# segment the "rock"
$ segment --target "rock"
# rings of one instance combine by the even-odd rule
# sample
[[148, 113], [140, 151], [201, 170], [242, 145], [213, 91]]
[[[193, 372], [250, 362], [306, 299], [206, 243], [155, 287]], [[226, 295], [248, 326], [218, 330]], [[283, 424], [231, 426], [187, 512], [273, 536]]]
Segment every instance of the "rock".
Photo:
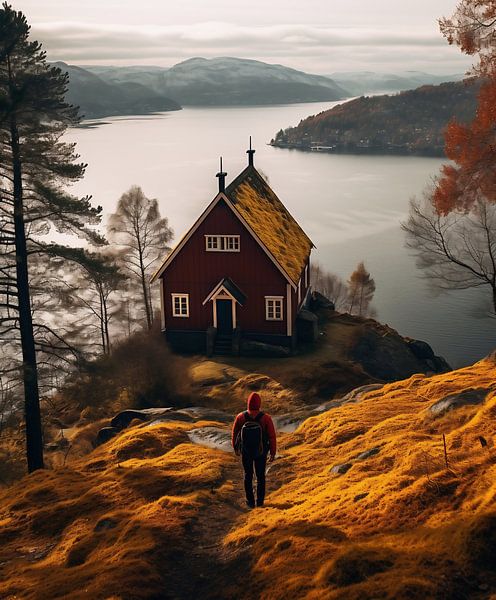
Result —
[[118, 523], [115, 519], [109, 518], [103, 518], [98, 521], [94, 528], [94, 531], [97, 532], [101, 531], [115, 528], [118, 524]]
[[429, 411], [436, 415], [441, 415], [451, 410], [465, 406], [482, 404], [486, 396], [491, 390], [486, 388], [481, 388], [477, 389], [471, 389], [458, 393], [449, 395], [430, 406]]
[[229, 452], [233, 452], [231, 441], [230, 431], [217, 427], [204, 427], [202, 428], [195, 429], [188, 431], [188, 436], [191, 442], [201, 445]]
[[314, 411], [316, 414], [321, 413], [344, 404], [352, 403], [356, 403], [360, 401], [366, 393], [383, 387], [383, 384], [369, 384], [355, 388], [352, 390], [343, 397], [341, 398], [331, 400], [318, 406]]
[[[446, 369], [447, 363], [438, 361], [434, 356], [429, 359], [421, 359], [414, 352], [407, 341], [393, 330], [385, 332], [372, 328], [364, 330], [351, 352], [352, 359], [361, 364], [365, 371], [374, 377], [387, 381], [391, 381], [405, 379], [416, 373], [436, 372], [443, 372], [450, 369]], [[416, 353], [429, 353], [423, 342], [414, 346]], [[427, 360], [434, 362], [428, 365]]]
[[113, 427], [105, 427], [100, 429], [98, 433], [94, 444], [95, 447], [105, 443], [117, 435], [120, 431], [120, 429]]
[[364, 460], [378, 454], [380, 452], [380, 448], [378, 447], [373, 447], [359, 454], [356, 458], [358, 460]]
[[295, 413], [279, 416], [274, 416], [273, 419], [275, 427], [278, 433], [291, 433], [295, 431], [303, 421], [311, 415], [311, 410], [305, 411], [299, 411]]
[[312, 292], [310, 304], [310, 309], [313, 311], [323, 308], [326, 308], [331, 310], [335, 310], [335, 306], [334, 303], [323, 295], [316, 291]]
[[[224, 423], [231, 423], [233, 416], [217, 409], [206, 407], [198, 407], [190, 407], [179, 409], [175, 412], [181, 420], [186, 420], [196, 421], [200, 420], [205, 421], [214, 421]], [[165, 420], [167, 420], [167, 415], [165, 415]]]
[[364, 492], [356, 495], [353, 500], [355, 502], [357, 502], [363, 499], [368, 496], [368, 492]]
[[330, 472], [334, 474], [340, 474], [338, 475], [344, 474], [352, 467], [352, 463], [344, 463], [336, 465], [335, 465], [331, 468]]
[[247, 356], [263, 357], [272, 358], [287, 357], [291, 355], [290, 349], [282, 346], [269, 344], [261, 342], [249, 340], [243, 340], [241, 343], [241, 349], [240, 351], [242, 355]]
[[110, 424], [111, 426], [120, 430], [128, 427], [132, 420], [137, 419], [144, 421], [160, 418], [174, 410], [172, 407], [166, 407], [164, 408], [153, 408], [137, 410], [131, 409], [126, 410], [119, 413], [112, 419]]
[[410, 349], [417, 358], [422, 359], [433, 359], [435, 355], [434, 356], [434, 352], [429, 344], [423, 341], [419, 340], [408, 340], [407, 343]]

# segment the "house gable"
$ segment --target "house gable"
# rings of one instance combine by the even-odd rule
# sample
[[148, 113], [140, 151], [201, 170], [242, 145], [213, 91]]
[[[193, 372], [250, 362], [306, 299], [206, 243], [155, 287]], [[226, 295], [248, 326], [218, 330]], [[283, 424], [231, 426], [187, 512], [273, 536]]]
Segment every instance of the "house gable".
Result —
[[[201, 225], [219, 203], [221, 202], [227, 206], [239, 220], [260, 246], [265, 253], [291, 285], [294, 289], [297, 283], [285, 270], [278, 260], [276, 259], [257, 234], [224, 193], [220, 192], [200, 216], [191, 228], [183, 237], [174, 249], [163, 262], [162, 264], [152, 277], [151, 282], [162, 276], [164, 272], [176, 257], [182, 250]], [[211, 231], [210, 234], [217, 234], [222, 232]]]

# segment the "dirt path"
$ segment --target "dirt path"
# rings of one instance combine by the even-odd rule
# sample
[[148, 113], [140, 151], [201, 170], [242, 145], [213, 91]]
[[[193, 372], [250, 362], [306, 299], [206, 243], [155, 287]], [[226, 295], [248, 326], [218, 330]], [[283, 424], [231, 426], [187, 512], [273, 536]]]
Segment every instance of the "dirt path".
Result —
[[177, 579], [168, 582], [169, 591], [167, 597], [176, 600], [211, 599], [211, 600], [240, 598], [240, 579], [249, 572], [249, 562], [245, 562], [240, 558], [235, 559], [224, 547], [224, 538], [234, 526], [245, 518], [247, 511], [244, 500], [242, 468], [234, 454], [217, 450], [224, 454], [225, 462], [222, 479], [220, 486], [228, 486], [231, 490], [219, 498], [212, 492], [212, 500], [208, 507], [201, 510], [195, 519], [189, 522], [185, 535], [189, 551], [185, 552], [177, 566]]

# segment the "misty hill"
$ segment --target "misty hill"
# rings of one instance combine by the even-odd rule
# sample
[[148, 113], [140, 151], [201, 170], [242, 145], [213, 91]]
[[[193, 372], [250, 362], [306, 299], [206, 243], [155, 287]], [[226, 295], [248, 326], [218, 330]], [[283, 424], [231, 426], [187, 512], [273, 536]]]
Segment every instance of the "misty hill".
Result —
[[435, 156], [444, 156], [444, 130], [451, 118], [456, 117], [459, 121], [466, 122], [475, 116], [476, 96], [479, 84], [473, 81], [445, 83], [438, 86], [427, 86], [393, 95], [362, 97], [302, 120], [298, 126], [279, 131], [271, 143], [275, 146], [308, 150], [334, 152], [389, 154], [409, 154]]
[[273, 65], [253, 60], [226, 57], [212, 59], [194, 58], [181, 62], [169, 69], [159, 69], [151, 67], [87, 67], [106, 81], [113, 83], [125, 83], [134, 82], [150, 86], [155, 92], [166, 95], [182, 105], [200, 105], [204, 106], [272, 104], [338, 100], [349, 96], [348, 92], [327, 77], [309, 74], [280, 65]]
[[400, 74], [380, 73], [368, 71], [363, 71], [359, 72], [337, 72], [330, 75], [333, 80], [348, 91], [353, 95], [365, 95], [371, 93], [377, 93], [396, 92], [410, 90], [425, 85], [437, 85], [448, 82], [462, 80], [465, 76], [461, 74], [441, 75], [435, 75], [417, 71], [408, 71]]
[[95, 74], [85, 69], [57, 61], [56, 66], [69, 73], [70, 81], [66, 99], [71, 103], [79, 106], [81, 115], [85, 118], [98, 118], [113, 115], [145, 114], [147, 113], [177, 110], [181, 108], [179, 104], [138, 82], [129, 81], [123, 82], [111, 82], [105, 81]]

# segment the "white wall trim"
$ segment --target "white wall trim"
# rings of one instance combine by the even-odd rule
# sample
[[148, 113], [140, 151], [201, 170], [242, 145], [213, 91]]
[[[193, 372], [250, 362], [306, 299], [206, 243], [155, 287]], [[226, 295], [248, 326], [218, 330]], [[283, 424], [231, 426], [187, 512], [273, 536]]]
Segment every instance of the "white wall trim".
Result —
[[161, 277], [160, 282], [160, 286], [159, 290], [160, 296], [160, 301], [161, 321], [161, 330], [164, 331], [166, 327], [165, 301], [164, 290], [164, 281]]
[[287, 283], [286, 290], [286, 300], [287, 308], [286, 312], [287, 326], [287, 336], [290, 337], [292, 336], [292, 301], [291, 286]]

